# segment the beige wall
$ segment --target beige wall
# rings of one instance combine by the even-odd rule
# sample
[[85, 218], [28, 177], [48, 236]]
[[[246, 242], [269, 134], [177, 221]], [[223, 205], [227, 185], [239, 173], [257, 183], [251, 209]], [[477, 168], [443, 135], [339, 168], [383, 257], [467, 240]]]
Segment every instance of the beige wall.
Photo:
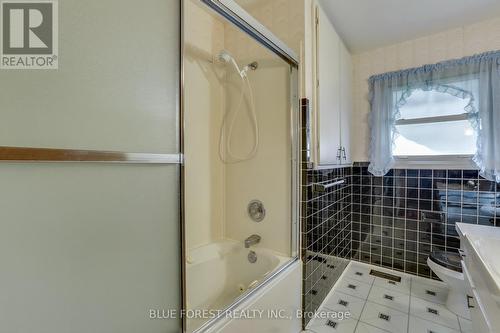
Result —
[[256, 0], [252, 1], [242, 0], [236, 0], [237, 3], [248, 12], [262, 24], [266, 27], [298, 55], [299, 55], [301, 43], [304, 37], [304, 0]]
[[186, 45], [184, 66], [185, 72], [185, 191], [186, 198], [185, 205], [186, 236], [187, 248], [192, 249], [218, 240], [223, 237], [224, 206], [224, 166], [218, 155], [219, 128], [222, 120], [223, 104], [223, 90], [222, 81], [224, 73], [224, 67], [212, 64], [212, 57], [224, 48], [224, 27], [221, 21], [213, 17], [201, 6], [191, 1], [185, 1], [185, 8], [185, 41]]
[[[312, 47], [313, 47], [311, 38], [312, 34], [313, 4], [314, 0], [256, 0], [252, 1], [244, 0], [236, 0], [240, 5], [266, 27], [297, 54], [300, 60], [299, 70], [300, 96], [312, 99], [312, 94], [313, 85], [312, 78]], [[252, 51], [250, 50], [241, 50], [244, 51]]]
[[[249, 72], [250, 83], [252, 87], [259, 128], [259, 145], [257, 155], [250, 160], [240, 163], [226, 165], [226, 179], [225, 192], [226, 198], [225, 237], [240, 241], [253, 234], [262, 236], [261, 246], [289, 255], [290, 251], [291, 211], [290, 200], [291, 176], [290, 165], [291, 153], [289, 111], [289, 67], [285, 62], [252, 39], [231, 26], [225, 25], [225, 48], [235, 56], [240, 66], [255, 61], [259, 63], [258, 70]], [[234, 151], [243, 155], [251, 149], [253, 144], [253, 135], [248, 114], [250, 107], [248, 100], [235, 122], [234, 133], [231, 143]], [[226, 107], [233, 111], [240, 97], [241, 81], [235, 74], [233, 70], [228, 68], [227, 77], [231, 83], [226, 86]], [[265, 220], [259, 223], [254, 222], [247, 216], [247, 206], [250, 201], [255, 199], [261, 200], [265, 205], [267, 214]]]
[[[251, 73], [250, 79], [255, 92], [260, 131], [260, 139], [259, 152], [253, 160], [240, 164], [226, 166], [226, 237], [240, 241], [255, 232], [263, 237], [261, 246], [289, 255], [291, 235], [291, 169], [289, 102], [289, 77], [288, 66], [276, 56], [261, 46], [257, 46], [256, 42], [226, 25], [225, 38], [225, 46], [242, 64], [257, 60], [260, 64], [259, 70]], [[304, 48], [304, 28], [306, 0], [258, 0], [254, 1], [237, 1], [246, 10], [280, 39], [299, 56]], [[267, 211], [266, 219], [260, 223], [256, 223], [247, 218], [246, 205], [254, 198], [263, 201]], [[239, 143], [248, 148], [250, 138], [246, 135], [240, 137], [244, 142]], [[251, 132], [240, 125], [239, 133]]]
[[[226, 165], [226, 212], [225, 229], [227, 238], [242, 241], [247, 237], [253, 234], [259, 234], [262, 238], [260, 246], [274, 250], [290, 256], [291, 223], [291, 152], [289, 110], [289, 74], [288, 67], [281, 60], [269, 61], [258, 59], [260, 66], [257, 71], [250, 73], [250, 80], [255, 96], [255, 106], [259, 123], [259, 147], [256, 156], [247, 162]], [[243, 114], [235, 123], [233, 139], [231, 144], [235, 152], [250, 151], [253, 141], [249, 118]], [[253, 221], [247, 216], [247, 206], [250, 201], [255, 199], [261, 200], [264, 204], [266, 209], [266, 217], [260, 224]], [[231, 94], [227, 96], [228, 103], [233, 106], [239, 92], [231, 90]]]
[[355, 70], [354, 87], [354, 109], [352, 133], [357, 133], [352, 137], [353, 161], [368, 161], [369, 132], [368, 119], [369, 110], [368, 95], [368, 85], [367, 80], [371, 75], [433, 63], [444, 60], [463, 57], [487, 51], [500, 49], [500, 18], [498, 18], [427, 36], [384, 47], [352, 56]]

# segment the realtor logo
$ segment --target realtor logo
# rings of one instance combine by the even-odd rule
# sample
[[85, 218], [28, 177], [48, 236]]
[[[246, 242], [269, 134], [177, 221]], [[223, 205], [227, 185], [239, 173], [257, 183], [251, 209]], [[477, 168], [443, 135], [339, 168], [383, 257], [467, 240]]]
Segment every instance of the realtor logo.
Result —
[[57, 18], [58, 20], [57, 1], [1, 1], [1, 54], [0, 69], [57, 69], [58, 65], [58, 29]]

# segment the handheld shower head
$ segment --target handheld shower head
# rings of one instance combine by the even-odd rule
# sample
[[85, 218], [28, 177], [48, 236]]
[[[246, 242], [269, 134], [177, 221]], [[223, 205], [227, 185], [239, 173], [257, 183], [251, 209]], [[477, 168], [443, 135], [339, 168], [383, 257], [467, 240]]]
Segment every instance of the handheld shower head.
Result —
[[[219, 157], [223, 163], [235, 163], [249, 160], [255, 156], [257, 152], [259, 143], [259, 129], [252, 89], [247, 73], [248, 71], [257, 69], [258, 63], [254, 62], [247, 65], [242, 69], [241, 69], [233, 56], [226, 50], [221, 50], [217, 55], [213, 57], [214, 63], [218, 62], [218, 63], [223, 65], [232, 64], [241, 79], [240, 96], [238, 104], [233, 112], [226, 110], [222, 122], [220, 129], [219, 144]], [[243, 107], [244, 107], [245, 93], [245, 86], [248, 87], [249, 93], [248, 99], [250, 106], [250, 115], [252, 124], [252, 128], [254, 132], [254, 143], [251, 151], [245, 156], [237, 156], [232, 152], [231, 143], [235, 120]], [[234, 114], [234, 116], [229, 118], [229, 114]], [[226, 124], [228, 127], [226, 130]], [[227, 152], [227, 157], [225, 156]]]
[[217, 60], [222, 63], [228, 63], [235, 59], [225, 50], [222, 50], [217, 56]]
[[239, 75], [243, 78], [246, 76], [246, 70], [241, 70], [239, 66], [234, 58], [228, 51], [224, 50], [222, 50], [216, 57], [218, 61], [225, 64], [232, 63], [236, 70]]

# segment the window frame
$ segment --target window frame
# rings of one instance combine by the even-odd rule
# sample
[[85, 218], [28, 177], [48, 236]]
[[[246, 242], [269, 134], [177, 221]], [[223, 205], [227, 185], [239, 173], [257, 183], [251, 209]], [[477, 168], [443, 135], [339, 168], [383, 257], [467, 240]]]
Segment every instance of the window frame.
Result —
[[431, 155], [430, 156], [420, 155], [402, 156], [404, 155], [394, 155], [394, 164], [393, 168], [410, 169], [478, 169], [473, 160], [474, 155]]
[[470, 115], [466, 112], [460, 114], [440, 116], [405, 119], [404, 118], [397, 120], [395, 124], [396, 126], [401, 125], [409, 125], [420, 124], [435, 123], [446, 122], [457, 121], [468, 120]]

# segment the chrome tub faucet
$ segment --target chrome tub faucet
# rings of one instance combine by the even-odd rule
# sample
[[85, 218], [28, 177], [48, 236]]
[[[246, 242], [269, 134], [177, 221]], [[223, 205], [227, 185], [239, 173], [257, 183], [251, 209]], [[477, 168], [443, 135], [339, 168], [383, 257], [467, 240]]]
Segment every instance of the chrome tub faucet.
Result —
[[254, 234], [245, 239], [244, 244], [245, 242], [245, 248], [250, 248], [250, 246], [255, 245], [259, 243], [261, 239], [261, 236]]

